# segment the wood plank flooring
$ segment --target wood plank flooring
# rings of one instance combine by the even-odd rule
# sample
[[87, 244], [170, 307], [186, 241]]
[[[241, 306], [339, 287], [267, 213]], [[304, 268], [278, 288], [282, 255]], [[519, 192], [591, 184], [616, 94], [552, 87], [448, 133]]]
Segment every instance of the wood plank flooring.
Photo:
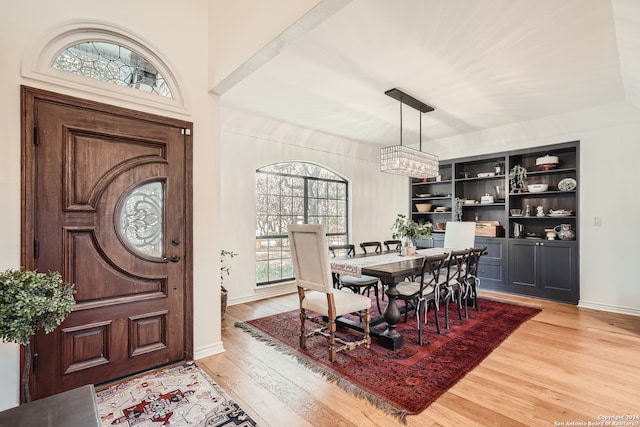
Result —
[[[616, 415], [640, 417], [640, 317], [606, 313], [548, 301], [484, 291], [483, 297], [541, 307], [543, 311], [516, 331], [475, 369], [450, 389], [421, 414], [407, 416], [407, 426], [553, 426], [603, 421], [599, 417]], [[400, 426], [404, 424], [361, 399], [353, 396], [270, 347], [233, 326], [235, 321], [243, 321], [297, 308], [297, 295], [293, 294], [261, 301], [229, 307], [223, 323], [222, 333], [225, 353], [198, 360], [198, 365], [205, 369], [262, 427], [319, 426]], [[640, 426], [640, 418], [620, 421], [634, 422]]]

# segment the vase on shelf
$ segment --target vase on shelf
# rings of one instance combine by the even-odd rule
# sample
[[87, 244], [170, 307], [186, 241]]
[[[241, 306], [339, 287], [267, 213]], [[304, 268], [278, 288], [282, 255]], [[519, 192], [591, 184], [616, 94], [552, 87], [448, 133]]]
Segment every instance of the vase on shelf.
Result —
[[572, 225], [570, 224], [560, 224], [554, 228], [554, 230], [560, 240], [575, 240], [576, 235]]

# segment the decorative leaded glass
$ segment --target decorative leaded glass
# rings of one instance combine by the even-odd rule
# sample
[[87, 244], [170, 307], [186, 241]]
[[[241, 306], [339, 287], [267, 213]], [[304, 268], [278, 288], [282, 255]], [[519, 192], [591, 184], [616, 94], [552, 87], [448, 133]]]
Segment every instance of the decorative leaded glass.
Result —
[[137, 187], [128, 194], [121, 205], [119, 217], [119, 223], [117, 228], [126, 245], [134, 252], [147, 257], [163, 259], [163, 198], [164, 189], [161, 182], [150, 182]]
[[97, 41], [88, 41], [68, 47], [57, 56], [53, 62], [52, 68], [114, 84], [134, 88], [173, 99], [171, 91], [162, 75], [154, 65], [141, 55], [123, 46], [107, 42]]
[[286, 162], [282, 163], [278, 163], [266, 166], [258, 171], [267, 173], [267, 172], [279, 174], [302, 176], [311, 177], [322, 178], [330, 180], [344, 181], [344, 179], [338, 175], [327, 169], [315, 164], [303, 162]]

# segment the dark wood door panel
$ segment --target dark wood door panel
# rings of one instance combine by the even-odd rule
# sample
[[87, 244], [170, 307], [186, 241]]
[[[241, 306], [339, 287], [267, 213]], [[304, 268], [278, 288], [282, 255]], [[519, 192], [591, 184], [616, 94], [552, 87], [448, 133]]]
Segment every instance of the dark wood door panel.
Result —
[[[23, 129], [24, 246], [34, 252], [23, 251], [23, 266], [44, 271], [60, 271], [65, 279], [75, 284], [77, 305], [59, 329], [50, 334], [39, 333], [33, 341], [36, 361], [32, 396], [39, 398], [90, 383], [100, 383], [183, 359], [192, 355], [190, 238], [191, 234], [190, 168], [191, 154], [190, 124], [23, 87], [23, 104], [26, 120]], [[28, 145], [28, 138], [32, 128], [36, 144]]]

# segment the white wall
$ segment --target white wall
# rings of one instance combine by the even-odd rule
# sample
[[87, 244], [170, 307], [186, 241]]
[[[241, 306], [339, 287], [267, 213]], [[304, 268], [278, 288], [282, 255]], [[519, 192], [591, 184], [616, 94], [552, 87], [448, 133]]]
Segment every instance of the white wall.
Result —
[[232, 268], [230, 276], [225, 278], [225, 286], [229, 291], [229, 305], [293, 290], [292, 286], [274, 285], [257, 290], [255, 284], [255, 171], [263, 166], [282, 161], [306, 161], [322, 165], [349, 179], [350, 193], [352, 242], [356, 244], [366, 240], [384, 241], [391, 238], [391, 226], [398, 212], [407, 214], [409, 209], [408, 178], [399, 176], [381, 173], [379, 169], [379, 149], [351, 141], [240, 113], [223, 107], [222, 114], [222, 209], [222, 239], [224, 248], [239, 253], [229, 264]]
[[[37, 0], [24, 0], [5, 4], [0, 19], [0, 39], [2, 43], [2, 66], [0, 70], [0, 126], [2, 133], [0, 140], [0, 197], [3, 208], [0, 212], [0, 269], [20, 268], [20, 84], [26, 85], [101, 101], [100, 96], [23, 78], [21, 74], [22, 61], [37, 41], [48, 38], [57, 27], [77, 21], [98, 21], [122, 28], [144, 40], [165, 58], [175, 73], [186, 99], [187, 111], [164, 114], [190, 121], [194, 123], [194, 229], [194, 284], [195, 301], [194, 314], [196, 355], [222, 351], [219, 311], [219, 288], [211, 285], [211, 266], [217, 264], [220, 244], [217, 231], [219, 222], [219, 193], [216, 189], [219, 183], [219, 135], [217, 126], [218, 106], [216, 97], [208, 95], [208, 0], [189, 0], [189, 7], [178, 6], [175, 1], [159, 0], [151, 4], [124, 0], [101, 2], [81, 0], [68, 0], [53, 2]], [[19, 354], [17, 345], [0, 343], [0, 410], [18, 404], [18, 389]], [[134, 107], [162, 115], [162, 109]]]

